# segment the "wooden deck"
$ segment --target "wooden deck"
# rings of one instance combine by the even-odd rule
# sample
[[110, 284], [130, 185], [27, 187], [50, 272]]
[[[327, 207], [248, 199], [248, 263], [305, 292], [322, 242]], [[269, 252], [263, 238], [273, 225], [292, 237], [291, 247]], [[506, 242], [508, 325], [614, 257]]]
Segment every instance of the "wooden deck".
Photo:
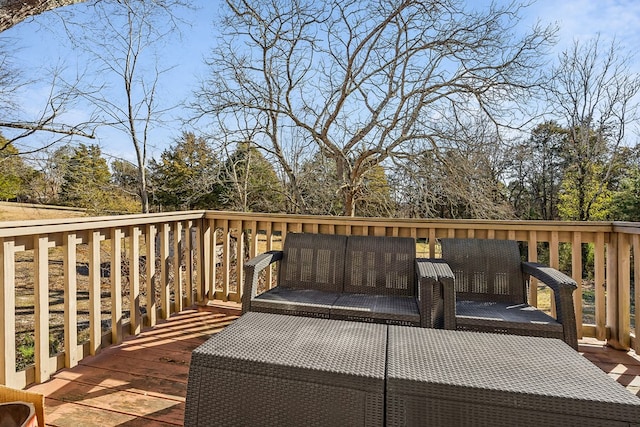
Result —
[[[233, 309], [212, 309], [208, 311], [192, 309], [184, 311], [152, 329], [147, 330], [137, 337], [126, 340], [123, 344], [103, 350], [99, 355], [82, 360], [77, 367], [56, 373], [52, 380], [29, 389], [46, 395], [46, 423], [51, 426], [167, 426], [182, 425], [184, 409], [189, 360], [191, 351], [206, 340], [212, 334], [218, 332], [238, 317]], [[640, 358], [631, 352], [627, 353], [604, 347], [603, 343], [592, 340], [584, 340], [579, 343], [581, 353], [640, 398]], [[220, 410], [234, 410], [228, 407]]]

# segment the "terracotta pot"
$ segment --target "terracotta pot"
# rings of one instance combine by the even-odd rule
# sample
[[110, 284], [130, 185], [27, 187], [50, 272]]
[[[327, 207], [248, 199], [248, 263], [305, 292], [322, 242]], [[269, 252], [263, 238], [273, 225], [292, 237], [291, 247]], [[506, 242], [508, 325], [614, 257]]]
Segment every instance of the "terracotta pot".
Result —
[[34, 405], [27, 402], [15, 401], [17, 402], [12, 402], [0, 404], [0, 427], [35, 427], [38, 425]]

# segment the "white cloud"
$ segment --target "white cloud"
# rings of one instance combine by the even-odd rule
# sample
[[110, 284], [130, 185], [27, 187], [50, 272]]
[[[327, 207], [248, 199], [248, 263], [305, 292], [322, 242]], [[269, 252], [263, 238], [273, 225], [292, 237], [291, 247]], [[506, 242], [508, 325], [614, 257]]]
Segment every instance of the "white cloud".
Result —
[[554, 0], [539, 0], [531, 8], [529, 12], [532, 19], [539, 18], [543, 23], [557, 22], [560, 27], [558, 48], [562, 49], [577, 40], [586, 40], [594, 37], [599, 33], [604, 41], [609, 41], [615, 37], [620, 44], [628, 50], [633, 52], [640, 41], [640, 33], [637, 26], [640, 21], [640, 3], [636, 0], [566, 0], [562, 1]]

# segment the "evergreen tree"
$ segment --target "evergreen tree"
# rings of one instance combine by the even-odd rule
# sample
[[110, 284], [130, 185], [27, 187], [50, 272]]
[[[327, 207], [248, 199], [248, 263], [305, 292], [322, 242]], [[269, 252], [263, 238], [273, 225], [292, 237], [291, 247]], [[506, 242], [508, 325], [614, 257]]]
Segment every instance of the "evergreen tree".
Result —
[[63, 205], [86, 208], [93, 212], [104, 212], [113, 198], [112, 188], [110, 184], [111, 176], [107, 162], [102, 156], [100, 148], [96, 145], [87, 146], [81, 143], [72, 153], [68, 160], [63, 182], [60, 191], [60, 200]]
[[19, 155], [19, 151], [3, 137], [0, 134], [0, 146], [4, 147], [0, 152], [0, 200], [18, 200], [21, 196], [26, 197], [27, 184], [34, 175], [35, 171], [24, 163], [22, 159]]
[[163, 151], [158, 162], [153, 158], [150, 162], [151, 183], [153, 202], [165, 208], [178, 209], [214, 209], [218, 207], [218, 195], [220, 191], [217, 172], [218, 162], [206, 140], [187, 132], [168, 149]]

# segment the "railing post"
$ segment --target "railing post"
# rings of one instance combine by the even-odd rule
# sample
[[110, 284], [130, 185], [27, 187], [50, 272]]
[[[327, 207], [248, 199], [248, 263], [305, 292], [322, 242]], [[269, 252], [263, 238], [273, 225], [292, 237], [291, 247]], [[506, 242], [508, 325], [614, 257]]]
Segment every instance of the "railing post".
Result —
[[3, 311], [0, 315], [0, 383], [9, 386], [16, 386], [16, 366], [15, 333], [16, 329], [15, 316], [15, 245], [14, 241], [10, 239], [0, 238], [0, 256], [3, 260], [0, 264], [0, 307]]

